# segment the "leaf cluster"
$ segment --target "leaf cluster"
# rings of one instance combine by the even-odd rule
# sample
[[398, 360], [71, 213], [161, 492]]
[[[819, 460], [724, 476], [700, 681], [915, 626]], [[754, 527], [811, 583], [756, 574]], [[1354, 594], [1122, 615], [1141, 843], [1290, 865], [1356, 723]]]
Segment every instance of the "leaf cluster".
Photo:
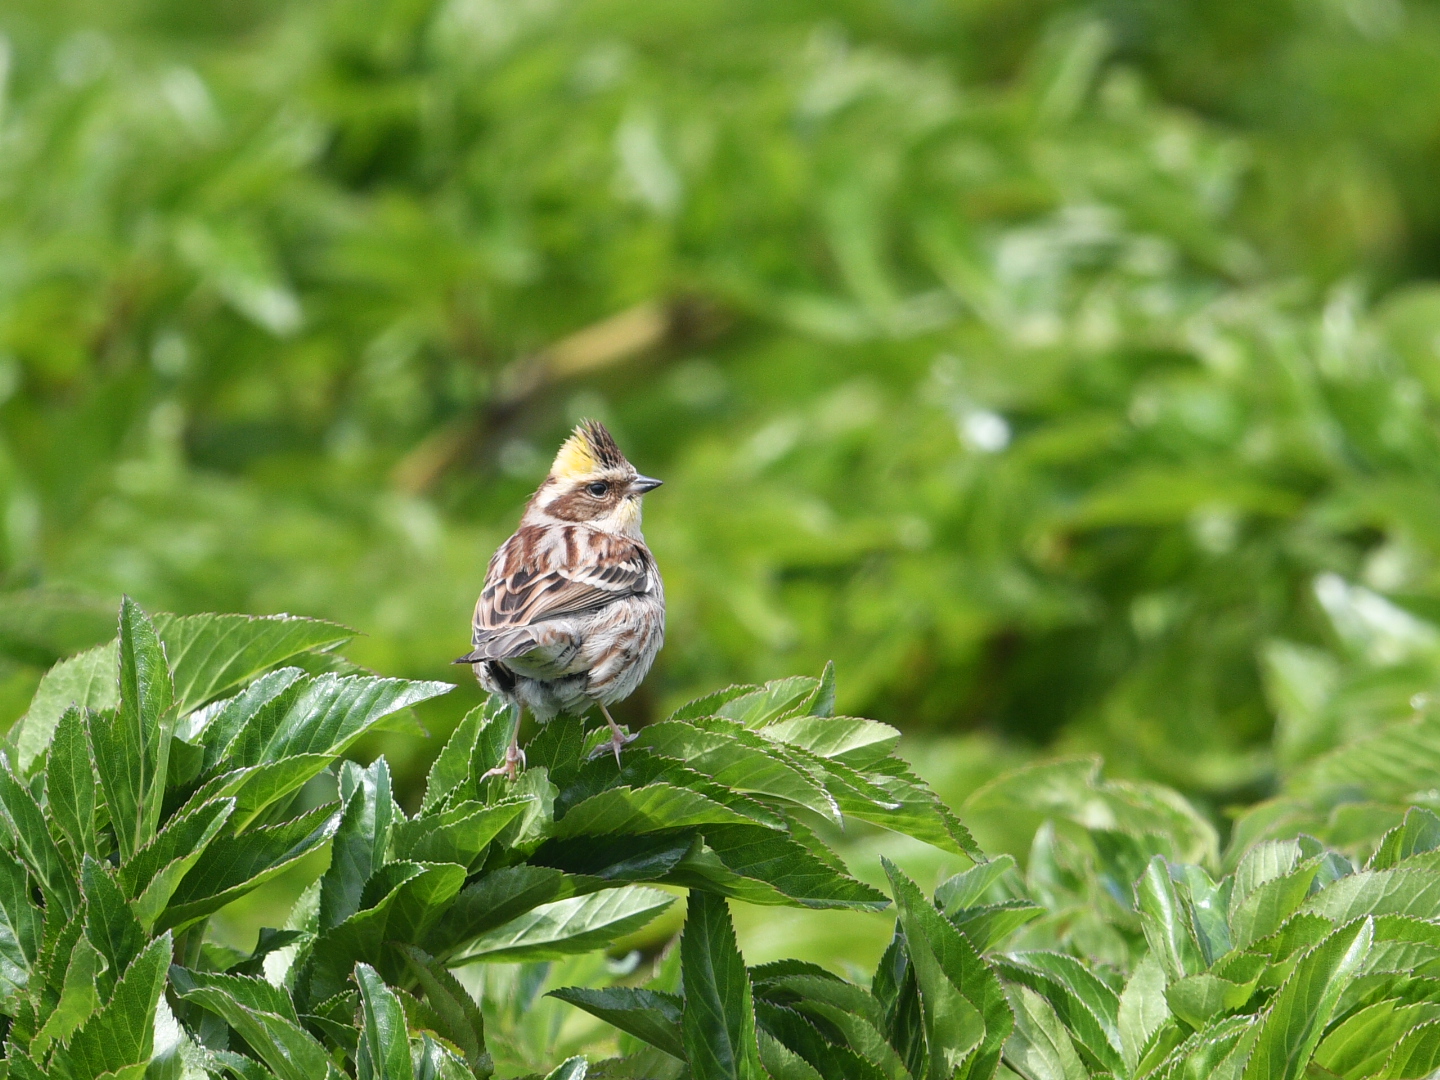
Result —
[[[657, 885], [689, 888], [693, 907], [725, 897], [810, 908], [883, 909], [887, 896], [850, 876], [814, 826], [818, 821], [867, 820], [957, 853], [980, 857], [967, 831], [893, 752], [899, 733], [882, 723], [833, 715], [834, 674], [732, 688], [692, 703], [640, 735], [618, 762], [606, 752], [607, 729], [559, 717], [527, 744], [529, 766], [514, 782], [496, 774], [516, 721], [514, 707], [494, 699], [468, 713], [439, 754], [413, 817], [398, 806], [384, 757], [364, 767], [343, 757], [359, 738], [450, 686], [385, 678], [360, 671], [331, 651], [350, 631], [319, 620], [212, 616], [150, 618], [127, 597], [115, 641], [56, 664], [0, 758], [0, 1000], [9, 1075], [21, 1078], [225, 1074], [246, 1078], [490, 1076], [494, 1069], [480, 1006], [455, 974], [475, 965], [546, 962], [606, 948], [652, 922], [675, 898]], [[207, 919], [327, 846], [330, 863], [248, 953], [208, 940]]]

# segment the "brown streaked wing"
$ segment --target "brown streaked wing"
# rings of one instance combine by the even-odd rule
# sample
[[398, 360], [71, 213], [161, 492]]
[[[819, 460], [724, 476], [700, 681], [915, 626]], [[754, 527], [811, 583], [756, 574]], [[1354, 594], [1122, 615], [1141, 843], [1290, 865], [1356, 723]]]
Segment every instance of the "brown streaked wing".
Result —
[[476, 643], [498, 630], [525, 626], [593, 610], [626, 597], [649, 591], [652, 559], [643, 545], [630, 540], [586, 529], [533, 526], [521, 529], [506, 542], [491, 561], [487, 581], [476, 607], [473, 626]]

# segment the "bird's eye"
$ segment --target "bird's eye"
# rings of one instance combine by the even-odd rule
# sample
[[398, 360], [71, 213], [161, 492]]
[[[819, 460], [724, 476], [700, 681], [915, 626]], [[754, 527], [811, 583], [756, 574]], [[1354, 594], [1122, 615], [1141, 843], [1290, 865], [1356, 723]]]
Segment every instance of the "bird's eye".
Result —
[[608, 493], [609, 487], [608, 483], [600, 481], [596, 481], [587, 485], [587, 489], [588, 493], [597, 498], [603, 497]]

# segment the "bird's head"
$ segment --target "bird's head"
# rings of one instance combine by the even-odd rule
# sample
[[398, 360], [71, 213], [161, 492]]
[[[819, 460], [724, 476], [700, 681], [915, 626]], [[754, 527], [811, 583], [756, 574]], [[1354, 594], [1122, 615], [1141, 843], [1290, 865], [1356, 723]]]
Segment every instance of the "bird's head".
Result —
[[526, 516], [583, 524], [607, 532], [638, 535], [641, 521], [641, 496], [662, 484], [659, 480], [640, 475], [623, 455], [608, 430], [596, 420], [581, 421], [559, 450], [546, 478], [531, 501]]

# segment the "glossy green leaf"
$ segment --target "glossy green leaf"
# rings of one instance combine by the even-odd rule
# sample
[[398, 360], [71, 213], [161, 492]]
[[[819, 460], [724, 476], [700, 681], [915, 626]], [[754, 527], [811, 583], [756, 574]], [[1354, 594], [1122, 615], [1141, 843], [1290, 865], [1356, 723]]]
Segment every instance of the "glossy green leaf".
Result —
[[55, 730], [46, 763], [46, 801], [50, 813], [75, 853], [97, 855], [99, 851], [95, 829], [95, 817], [97, 788], [96, 771], [90, 753], [83, 715], [79, 709], [72, 707], [63, 714]]
[[1359, 969], [1373, 939], [1373, 920], [1359, 920], [1334, 932], [1301, 959], [1290, 978], [1276, 994], [1264, 1019], [1244, 1073], [1246, 1080], [1291, 1080], [1304, 1075], [1307, 1063], [1323, 1035], [1343, 990]]
[[535, 802], [533, 798], [502, 801], [488, 806], [472, 801], [460, 802], [444, 812], [396, 824], [393, 829], [395, 856], [416, 861], [447, 862], [472, 867], [499, 833]]
[[9, 737], [15, 749], [15, 763], [22, 775], [29, 773], [36, 762], [49, 746], [54, 732], [65, 712], [72, 708], [104, 711], [115, 708], [118, 703], [119, 693], [115, 675], [118, 655], [118, 643], [113, 642], [95, 647], [54, 665], [41, 680], [26, 714], [16, 724]]
[[171, 818], [151, 842], [140, 849], [119, 868], [119, 882], [126, 896], [131, 899], [136, 917], [146, 926], [151, 926], [165, 908], [184, 877], [200, 858], [230, 818], [234, 806], [233, 799], [221, 799], [205, 803]]
[[650, 747], [735, 790], [765, 795], [797, 804], [839, 823], [839, 808], [822, 784], [802, 769], [791, 765], [767, 741], [738, 723], [714, 718], [698, 718], [691, 722], [664, 722], [645, 727], [639, 734], [636, 745]]
[[1012, 1068], [1031, 1080], [1089, 1080], [1089, 1075], [1058, 1016], [1044, 997], [1021, 985], [1008, 994], [1014, 1017], [1014, 1029], [1005, 1045], [1005, 1061]]
[[686, 922], [680, 945], [684, 1000], [681, 1033], [685, 1056], [695, 1080], [763, 1080], [765, 1074], [760, 1062], [749, 976], [738, 949], [726, 900], [694, 890], [689, 896]]
[[142, 1069], [149, 1060], [153, 1045], [155, 1012], [163, 989], [172, 946], [169, 933], [152, 940], [130, 965], [102, 1008], [91, 1015], [70, 1037], [66, 1045], [54, 1051], [47, 1070], [54, 1080], [89, 1080], [139, 1065]]
[[966, 939], [890, 861], [882, 860], [893, 888], [900, 921], [918, 985], [932, 1070], [943, 1069], [946, 1076], [961, 1068], [966, 1076], [991, 1076], [1014, 1021], [999, 980]]
[[203, 973], [176, 968], [171, 970], [171, 983], [179, 997], [217, 1015], [238, 1032], [279, 1080], [316, 1080], [330, 1075], [329, 1057], [322, 1045], [300, 1026], [287, 993], [259, 978]]
[[482, 725], [486, 718], [486, 704], [474, 707], [464, 715], [432, 764], [427, 777], [422, 803], [422, 813], [429, 810], [470, 779], [470, 762]]
[[1123, 1071], [1122, 1041], [1118, 1024], [1119, 999], [1113, 990], [1076, 958], [1061, 953], [1044, 951], [1025, 951], [994, 958], [995, 969], [1010, 982], [1029, 987], [1046, 999], [1076, 1041], [1107, 1069], [1118, 1074]]
[[754, 825], [737, 826], [709, 826], [704, 831], [704, 843], [691, 850], [666, 879], [695, 888], [707, 888], [727, 896], [759, 904], [792, 904], [814, 908], [850, 907], [880, 911], [888, 905], [883, 893], [837, 870], [788, 837]]
[[388, 765], [382, 756], [365, 769], [352, 762], [344, 762], [340, 771], [339, 790], [343, 811], [332, 840], [330, 865], [322, 879], [318, 927], [324, 930], [339, 924], [358, 910], [365, 884], [384, 862], [389, 841], [394, 806]]
[[393, 974], [400, 969], [402, 962], [398, 955], [392, 956], [390, 947], [421, 942], [459, 892], [465, 877], [464, 868], [453, 864], [420, 864], [408, 862], [390, 862], [376, 872], [368, 882], [360, 899], [360, 909], [338, 924], [323, 931], [314, 942], [311, 953], [311, 966], [303, 971], [297, 981], [297, 993], [316, 1003], [342, 991], [357, 962], [366, 960]]
[[549, 833], [558, 839], [619, 833], [639, 834], [663, 829], [712, 824], [756, 824], [753, 819], [692, 790], [661, 782], [649, 784], [641, 788], [619, 787], [602, 792], [579, 803], [554, 824]]
[[362, 1011], [361, 1035], [356, 1060], [357, 1080], [414, 1080], [405, 1015], [398, 998], [370, 965], [360, 963], [355, 966], [354, 979], [359, 988]]
[[181, 712], [186, 712], [303, 651], [332, 647], [353, 638], [356, 632], [334, 623], [288, 615], [253, 616], [230, 614], [204, 614], [187, 616], [159, 615], [154, 622], [174, 676], [175, 700]]
[[673, 902], [674, 897], [660, 891], [637, 886], [625, 887], [543, 904], [494, 929], [476, 936], [461, 953], [449, 961], [452, 966], [477, 962], [506, 962], [555, 959], [600, 947], [649, 923]]
[[441, 963], [427, 953], [413, 946], [402, 946], [401, 950], [409, 962], [427, 1003], [433, 1009], [440, 1026], [435, 1030], [462, 1050], [471, 1073], [479, 1080], [484, 1080], [494, 1072], [493, 1063], [485, 1043], [484, 1022], [478, 1006], [470, 994]]
[[1120, 996], [1117, 1017], [1121, 1054], [1128, 1072], [1133, 1073], [1151, 1039], [1170, 1015], [1165, 997], [1166, 979], [1164, 968], [1153, 954], [1147, 954], [1136, 966]]
[[1394, 1046], [1379, 1076], [1383, 1080], [1418, 1079], [1431, 1076], [1440, 1065], [1440, 1021], [1432, 1021], [1407, 1032]]
[[53, 1043], [67, 1043], [74, 1032], [99, 1009], [101, 1003], [98, 992], [99, 978], [105, 967], [105, 960], [87, 938], [82, 937], [72, 950], [56, 1004], [32, 1040], [30, 1050], [37, 1056], [42, 1057]]
[[549, 991], [549, 995], [573, 1005], [660, 1050], [680, 1060], [686, 1060], [682, 1034], [683, 999], [678, 996], [647, 989], [616, 986], [603, 988], [569, 987]]
[[1344, 1080], [1355, 1080], [1380, 1073], [1395, 1048], [1409, 1031], [1440, 1018], [1440, 1003], [1420, 1002], [1409, 1004], [1389, 998], [1358, 1010], [1332, 1029], [1319, 1045], [1314, 1054], [1315, 1065]]
[[82, 889], [86, 913], [86, 935], [106, 959], [111, 971], [118, 976], [145, 947], [148, 937], [109, 869], [86, 855], [82, 872]]
[[16, 851], [44, 892], [48, 904], [54, 903], [66, 915], [73, 913], [79, 902], [79, 895], [72, 873], [51, 835], [43, 813], [28, 789], [16, 778], [3, 754], [0, 754], [0, 811], [16, 841]]
[[1440, 914], [1440, 876], [1423, 870], [1394, 869], [1361, 872], [1334, 882], [1307, 900], [1300, 909], [1305, 912], [1321, 915], [1338, 924], [1366, 915], [1400, 914], [1432, 919]]
[[1170, 981], [1177, 980], [1190, 973], [1202, 971], [1206, 966], [1165, 860], [1158, 855], [1150, 861], [1135, 887], [1137, 905], [1146, 940], [1153, 954], [1160, 960]]
[[329, 839], [339, 820], [334, 804], [328, 804], [274, 826], [253, 829], [238, 836], [223, 836], [213, 840], [181, 881], [156, 924], [162, 927], [184, 926], [215, 911], [279, 874]]

